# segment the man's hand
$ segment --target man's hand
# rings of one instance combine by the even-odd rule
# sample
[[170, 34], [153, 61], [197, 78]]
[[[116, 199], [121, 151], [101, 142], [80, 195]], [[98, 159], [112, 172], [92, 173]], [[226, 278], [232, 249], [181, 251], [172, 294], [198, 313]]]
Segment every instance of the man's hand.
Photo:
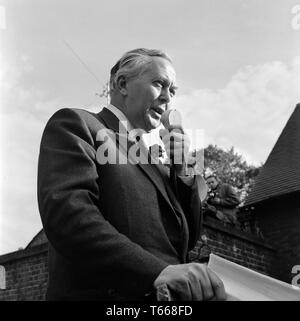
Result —
[[190, 147], [190, 140], [186, 133], [182, 132], [181, 130], [175, 129], [169, 132], [170, 131], [166, 129], [162, 129], [158, 132], [161, 138], [164, 145], [165, 150], [169, 159], [173, 158], [177, 174], [180, 175], [185, 172], [187, 164], [188, 155]]
[[192, 263], [187, 264], [169, 265], [163, 270], [154, 282], [154, 287], [156, 288], [162, 284], [166, 284], [173, 294], [174, 293], [179, 300], [194, 300], [198, 301], [203, 300], [226, 300], [226, 295], [223, 283], [215, 273], [208, 268], [206, 264]]

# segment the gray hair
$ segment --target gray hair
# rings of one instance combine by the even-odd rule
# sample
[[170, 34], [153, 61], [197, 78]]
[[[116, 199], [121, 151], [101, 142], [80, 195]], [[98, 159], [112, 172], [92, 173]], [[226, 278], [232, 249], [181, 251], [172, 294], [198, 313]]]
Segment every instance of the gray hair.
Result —
[[115, 84], [120, 76], [124, 76], [127, 79], [133, 78], [138, 76], [145, 70], [145, 66], [151, 62], [153, 57], [160, 57], [165, 59], [172, 63], [171, 58], [167, 54], [160, 50], [152, 49], [139, 48], [127, 52], [122, 56], [112, 68], [110, 74], [110, 79], [109, 86], [111, 92], [115, 88]]
[[210, 173], [212, 174], [207, 174], [209, 175], [205, 176], [205, 180], [208, 180], [210, 178], [215, 178], [217, 182], [218, 180], [219, 182], [219, 178], [217, 174], [215, 173]]

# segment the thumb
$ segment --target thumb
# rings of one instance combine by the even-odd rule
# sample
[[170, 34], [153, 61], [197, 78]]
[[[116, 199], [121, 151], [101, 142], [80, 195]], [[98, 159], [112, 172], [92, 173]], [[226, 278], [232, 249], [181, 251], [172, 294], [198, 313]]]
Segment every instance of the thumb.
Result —
[[159, 130], [159, 135], [162, 140], [165, 136], [169, 134], [169, 131], [167, 129], [163, 129], [163, 128]]

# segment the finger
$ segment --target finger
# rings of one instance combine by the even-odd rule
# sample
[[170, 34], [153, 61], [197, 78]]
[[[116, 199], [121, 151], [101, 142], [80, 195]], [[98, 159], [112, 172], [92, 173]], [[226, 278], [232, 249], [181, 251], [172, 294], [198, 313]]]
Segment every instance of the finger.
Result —
[[184, 136], [184, 134], [183, 130], [177, 128], [173, 128], [175, 129], [172, 129], [169, 131], [171, 135], [178, 136]]
[[183, 144], [183, 140], [181, 139], [182, 140], [178, 139], [174, 139], [174, 137], [170, 135], [166, 135], [168, 136], [165, 136], [161, 138], [164, 145], [167, 146], [165, 145], [170, 145], [170, 143], [178, 143]]
[[175, 141], [188, 141], [189, 139], [189, 137], [188, 136], [181, 133], [176, 132], [172, 131], [169, 135], [169, 136], [174, 138], [172, 139]]
[[203, 300], [209, 300], [213, 298], [215, 294], [214, 293], [210, 279], [208, 275], [207, 268], [207, 266], [202, 264], [200, 266], [200, 264], [198, 265], [199, 271], [199, 280], [201, 287], [203, 295]]
[[226, 294], [223, 282], [221, 280], [211, 269], [207, 268], [208, 276], [209, 276], [216, 300], [223, 301], [225, 301], [227, 297]]
[[169, 131], [181, 133], [184, 133], [184, 131], [182, 127], [183, 126], [179, 126], [178, 125], [174, 126], [170, 126], [168, 127]]
[[167, 136], [162, 140], [164, 144], [164, 145], [168, 145], [172, 144], [177, 147], [177, 146], [184, 149], [188, 151], [190, 147], [190, 142], [189, 138], [188, 138], [184, 136], [177, 136], [173, 137], [171, 134], [171, 136]]
[[193, 302], [194, 301], [201, 301], [203, 300], [203, 296], [202, 289], [200, 283], [198, 279], [198, 278], [194, 275], [190, 277], [190, 285], [192, 297]]
[[174, 126], [170, 126], [169, 130], [173, 132], [174, 131], [182, 134], [186, 134], [186, 130], [184, 130], [184, 128], [182, 126], [178, 127], [179, 126], [172, 127]]
[[160, 129], [159, 131], [159, 135], [162, 140], [165, 136], [169, 135], [169, 131], [166, 129]]
[[166, 130], [162, 129], [161, 128], [159, 133], [162, 139], [166, 139], [170, 140], [172, 136], [173, 138], [173, 140], [179, 141], [188, 140], [188, 136], [181, 133], [175, 132], [174, 131], [170, 132]]
[[188, 301], [192, 300], [192, 295], [190, 287], [188, 281], [184, 279], [180, 280], [179, 280], [172, 284], [171, 283], [167, 285], [170, 287], [170, 288], [175, 294], [178, 299], [184, 301]]
[[174, 149], [181, 151], [181, 150], [183, 151], [184, 150], [182, 142], [175, 142], [167, 141], [165, 145], [164, 144], [165, 149], [172, 149], [176, 150]]

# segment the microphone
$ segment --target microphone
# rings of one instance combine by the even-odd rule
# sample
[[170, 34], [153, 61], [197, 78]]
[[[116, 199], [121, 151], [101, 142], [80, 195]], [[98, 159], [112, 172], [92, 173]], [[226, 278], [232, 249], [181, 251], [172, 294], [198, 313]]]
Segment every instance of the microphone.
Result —
[[[162, 114], [161, 118], [161, 122], [166, 129], [170, 131], [173, 130], [178, 130], [182, 133], [183, 133], [182, 122], [182, 118], [180, 112], [175, 109], [168, 109]], [[171, 136], [171, 143], [170, 147], [171, 151], [170, 160], [170, 179], [176, 195], [178, 197], [176, 174], [174, 160], [174, 155], [172, 152], [173, 148], [173, 141]]]
[[164, 127], [170, 131], [174, 129], [178, 129], [182, 132], [183, 132], [182, 125], [182, 118], [180, 112], [175, 109], [169, 109], [164, 112], [161, 117], [161, 121]]

